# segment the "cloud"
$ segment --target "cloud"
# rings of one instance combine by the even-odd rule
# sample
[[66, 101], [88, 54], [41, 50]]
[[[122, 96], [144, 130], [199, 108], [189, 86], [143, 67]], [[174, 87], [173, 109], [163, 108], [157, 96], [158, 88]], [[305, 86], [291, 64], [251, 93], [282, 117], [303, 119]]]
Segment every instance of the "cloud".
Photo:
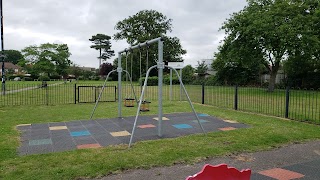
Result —
[[[203, 0], [199, 1], [191, 0], [115, 0], [67, 0], [63, 1], [49, 0], [10, 0], [3, 2], [4, 20], [4, 48], [21, 50], [23, 48], [31, 45], [49, 42], [59, 42], [68, 44], [72, 54], [71, 60], [82, 66], [98, 67], [98, 62], [97, 58], [98, 52], [90, 48], [90, 42], [87, 40], [93, 35], [99, 33], [103, 33], [111, 36], [116, 33], [114, 27], [117, 22], [129, 17], [144, 9], [153, 9], [162, 13], [173, 20], [173, 32], [168, 35], [178, 37], [188, 53], [185, 57], [185, 64], [189, 64], [196, 65], [198, 60], [212, 57], [225, 33], [218, 31], [224, 21], [234, 12], [241, 10], [246, 4], [246, 0], [229, 0], [221, 1]], [[112, 41], [112, 48], [117, 52], [127, 47], [126, 41]]]

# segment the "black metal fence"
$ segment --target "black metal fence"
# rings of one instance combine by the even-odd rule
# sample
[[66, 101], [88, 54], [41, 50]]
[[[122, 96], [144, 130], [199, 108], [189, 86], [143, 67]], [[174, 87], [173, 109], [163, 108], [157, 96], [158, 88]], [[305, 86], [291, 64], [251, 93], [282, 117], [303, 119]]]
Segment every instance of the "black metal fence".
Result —
[[284, 89], [276, 89], [272, 92], [268, 92], [266, 88], [256, 87], [245, 87], [235, 86], [231, 87], [223, 86], [202, 86], [201, 91], [201, 103], [215, 106], [244, 111], [263, 114], [275, 116], [308, 122], [316, 124], [320, 124], [320, 90], [309, 89], [296, 89], [288, 87]]
[[[187, 85], [186, 88], [192, 102], [206, 104], [226, 108], [275, 116], [309, 122], [316, 124], [320, 124], [320, 90], [306, 89], [294, 89], [290, 88], [282, 89], [276, 89], [272, 92], [268, 92], [266, 88], [256, 87], [226, 86], [221, 86]], [[40, 82], [36, 82], [32, 84], [16, 84], [14, 83], [6, 85], [7, 90], [4, 95], [0, 95], [0, 107], [7, 106], [30, 105], [48, 105], [65, 104], [92, 103], [96, 101], [103, 84], [87, 84], [64, 82], [48, 82], [47, 86]], [[186, 97], [179, 84], [171, 87], [166, 84], [163, 88], [163, 99], [176, 101], [179, 100], [185, 101]], [[116, 101], [118, 92], [116, 83], [110, 83], [103, 92], [100, 100], [105, 102]], [[158, 101], [158, 86], [148, 86], [146, 90], [145, 99], [153, 101]], [[122, 94], [123, 98], [133, 98], [134, 96], [130, 84], [123, 84]], [[134, 85], [136, 96], [139, 97], [141, 92], [141, 87], [138, 85]]]

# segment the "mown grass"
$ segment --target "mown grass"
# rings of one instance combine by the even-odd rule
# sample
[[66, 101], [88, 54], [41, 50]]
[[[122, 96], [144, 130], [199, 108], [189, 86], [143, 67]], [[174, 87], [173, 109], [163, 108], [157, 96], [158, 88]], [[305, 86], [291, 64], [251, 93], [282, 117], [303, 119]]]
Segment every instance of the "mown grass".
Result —
[[[94, 102], [98, 97], [101, 88], [83, 87], [78, 88], [78, 86], [102, 86], [105, 81], [77, 81], [69, 82], [54, 86], [48, 86], [48, 88], [40, 88], [36, 85], [35, 89], [12, 93], [5, 96], [0, 96], [0, 106], [15, 105], [25, 105], [44, 104], [42, 105], [70, 104], [80, 102]], [[268, 92], [265, 88], [249, 87], [238, 87], [238, 109], [244, 111], [253, 112], [281, 117], [285, 117], [286, 103], [286, 90], [282, 89], [277, 89], [273, 92]], [[289, 111], [288, 118], [318, 124], [320, 124], [320, 91], [316, 90], [297, 90], [291, 89], [289, 95]], [[217, 86], [205, 86], [204, 93], [204, 103], [207, 104], [232, 109], [235, 105], [235, 87]], [[192, 102], [202, 103], [202, 87], [199, 85], [185, 85]], [[107, 86], [113, 86], [107, 88], [103, 94], [102, 101], [113, 101], [117, 96], [117, 82], [107, 82]], [[145, 99], [150, 100], [158, 100], [158, 86], [148, 86], [146, 90]], [[181, 91], [179, 85], [174, 85], [172, 89], [172, 100], [187, 100], [183, 91]], [[124, 82], [122, 89], [122, 98], [134, 98], [130, 85]], [[164, 84], [163, 89], [163, 99], [170, 100], [170, 86]], [[141, 93], [141, 88], [138, 84], [134, 84], [135, 92], [138, 98]], [[10, 88], [9, 84], [7, 87]]]
[[[157, 166], [168, 166], [178, 163], [192, 163], [200, 161], [207, 158], [234, 153], [259, 151], [277, 147], [281, 145], [296, 142], [301, 142], [314, 139], [320, 139], [320, 126], [308, 124], [253, 114], [248, 114], [242, 112], [195, 104], [195, 107], [198, 112], [205, 113], [225, 119], [233, 120], [250, 125], [250, 128], [224, 132], [215, 132], [209, 133], [205, 136], [201, 134], [182, 137], [171, 139], [165, 139], [150, 141], [138, 142], [129, 150], [126, 145], [113, 146], [96, 149], [77, 150], [58, 153], [53, 153], [40, 155], [18, 156], [15, 149], [19, 146], [19, 133], [14, 127], [19, 124], [30, 123], [67, 121], [81, 119], [88, 119], [94, 104], [79, 104], [75, 105], [41, 106], [32, 106], [9, 108], [11, 107], [0, 108], [0, 128], [2, 133], [0, 135], [0, 179], [75, 179], [81, 177], [98, 177], [128, 169], [143, 168], [149, 168]], [[95, 118], [117, 117], [116, 103], [100, 103], [94, 117]], [[164, 113], [181, 112], [190, 112], [191, 110], [187, 102], [170, 102], [166, 101], [164, 104]], [[137, 109], [133, 108], [124, 108], [123, 115], [128, 116], [134, 115]], [[156, 114], [157, 108], [157, 102], [152, 102], [150, 107], [151, 111], [145, 114]]]

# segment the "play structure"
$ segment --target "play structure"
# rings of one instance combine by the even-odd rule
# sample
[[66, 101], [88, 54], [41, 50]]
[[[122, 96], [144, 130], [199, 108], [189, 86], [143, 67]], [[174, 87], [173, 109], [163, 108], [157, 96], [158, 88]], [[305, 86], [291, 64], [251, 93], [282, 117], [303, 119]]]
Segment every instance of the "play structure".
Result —
[[[205, 132], [198, 116], [191, 101], [185, 88], [182, 82], [181, 77], [176, 69], [170, 66], [166, 66], [163, 61], [163, 39], [160, 37], [130, 47], [118, 52], [118, 65], [117, 70], [114, 70], [108, 73], [105, 81], [95, 105], [90, 118], [91, 120], [93, 116], [107, 82], [110, 74], [116, 71], [118, 72], [118, 117], [122, 119], [122, 72], [126, 72], [126, 82], [128, 78], [130, 81], [132, 91], [134, 98], [129, 98], [127, 97], [124, 99], [126, 103], [132, 107], [134, 100], [138, 105], [137, 112], [135, 117], [134, 124], [132, 129], [131, 136], [129, 144], [129, 148], [131, 146], [140, 112], [143, 111], [149, 111], [148, 106], [150, 102], [145, 100], [144, 97], [147, 87], [147, 83], [149, 75], [152, 69], [158, 68], [158, 123], [157, 127], [158, 131], [158, 136], [162, 137], [163, 133], [162, 126], [163, 115], [162, 102], [163, 73], [163, 69], [166, 67], [175, 72], [179, 80], [181, 88], [184, 91], [191, 108], [203, 133]], [[127, 62], [128, 56], [128, 52], [132, 52], [136, 49], [139, 49], [140, 55], [140, 78], [141, 76], [141, 48], [146, 47], [147, 49], [147, 59], [148, 57], [148, 47], [154, 44], [158, 44], [158, 58], [156, 62], [158, 64], [153, 66], [148, 67], [148, 58], [146, 65], [147, 69], [146, 76], [144, 81], [143, 86], [139, 100], [137, 100], [136, 94], [133, 87], [132, 82], [132, 77], [128, 71]], [[123, 70], [121, 62], [123, 53], [127, 54], [126, 55], [126, 70]], [[132, 72], [132, 57], [131, 59], [131, 74]]]

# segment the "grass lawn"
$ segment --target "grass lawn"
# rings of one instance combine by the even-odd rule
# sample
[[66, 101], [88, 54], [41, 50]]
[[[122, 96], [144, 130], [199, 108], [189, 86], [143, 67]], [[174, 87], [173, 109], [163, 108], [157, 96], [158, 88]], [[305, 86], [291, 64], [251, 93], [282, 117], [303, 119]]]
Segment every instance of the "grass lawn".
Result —
[[[198, 112], [205, 113], [225, 119], [233, 120], [250, 125], [251, 128], [237, 130], [225, 132], [215, 132], [209, 133], [205, 136], [201, 134], [169, 139], [147, 141], [135, 143], [131, 149], [127, 149], [127, 145], [112, 146], [96, 149], [88, 149], [38, 155], [20, 156], [16, 155], [16, 149], [19, 145], [19, 134], [15, 127], [17, 124], [48, 122], [57, 122], [84, 119], [89, 119], [94, 104], [81, 104], [71, 105], [39, 106], [0, 107], [0, 128], [1, 132], [0, 137], [0, 179], [74, 179], [82, 177], [97, 177], [121, 171], [126, 169], [145, 168], [149, 168], [157, 166], [168, 166], [178, 163], [194, 163], [212, 157], [225, 155], [233, 153], [247, 152], [251, 152], [269, 149], [290, 143], [306, 141], [316, 139], [320, 139], [320, 126], [303, 123], [294, 121], [284, 120], [278, 118], [246, 113], [242, 112], [195, 104], [195, 107]], [[100, 103], [94, 117], [95, 118], [117, 117], [117, 103]], [[163, 108], [165, 113], [180, 112], [192, 112], [187, 102], [170, 102], [166, 101]], [[130, 116], [135, 114], [136, 108], [124, 108], [123, 116]], [[157, 102], [152, 102], [150, 107], [151, 111], [145, 114], [156, 114], [157, 106]]]

